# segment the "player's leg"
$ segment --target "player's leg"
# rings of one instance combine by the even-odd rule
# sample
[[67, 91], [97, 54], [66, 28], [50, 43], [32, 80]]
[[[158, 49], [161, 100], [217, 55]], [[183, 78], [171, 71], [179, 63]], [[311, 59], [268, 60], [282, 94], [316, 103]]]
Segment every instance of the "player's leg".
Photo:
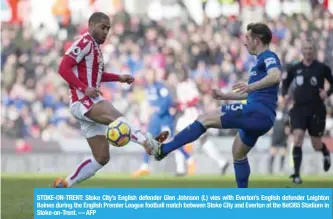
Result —
[[202, 148], [202, 150], [206, 153], [208, 157], [215, 161], [218, 165], [221, 171], [221, 174], [224, 175], [229, 165], [229, 162], [222, 156], [220, 152], [217, 148], [215, 144], [209, 139], [208, 140], [208, 135], [203, 135], [200, 140], [200, 144]]
[[277, 149], [275, 145], [272, 145], [270, 149], [270, 154], [269, 163], [268, 172], [271, 174], [273, 174], [273, 170], [275, 158], [277, 153]]
[[[219, 129], [226, 128], [226, 129], [237, 128], [262, 129], [263, 124], [259, 124], [254, 116], [248, 116], [248, 112], [242, 110], [245, 108], [243, 104], [230, 104], [228, 105], [224, 105], [219, 109], [201, 115], [194, 122], [177, 134], [173, 140], [167, 144], [163, 144], [155, 149], [154, 153], [157, 160], [162, 160], [168, 154], [172, 151], [198, 139], [202, 135], [205, 133], [208, 128], [215, 128]], [[253, 122], [244, 123], [245, 119], [251, 120]], [[256, 115], [260, 117], [258, 113]]]
[[330, 168], [331, 166], [331, 162], [330, 153], [326, 145], [322, 140], [322, 137], [315, 136], [311, 136], [311, 141], [313, 148], [317, 151], [322, 152], [323, 156], [323, 170], [327, 172]]
[[[151, 144], [154, 144], [154, 142], [150, 135], [146, 135], [141, 132], [139, 128], [135, 127], [134, 125], [127, 121], [127, 119], [115, 108], [113, 106], [109, 101], [103, 100], [93, 105], [93, 107], [87, 112], [85, 116], [86, 116], [90, 119], [101, 124], [107, 125], [114, 121], [118, 120], [125, 123], [129, 125], [132, 131], [132, 135], [131, 139], [135, 142], [143, 146], [149, 154], [151, 151], [151, 147], [150, 149]], [[158, 136], [157, 137], [157, 141], [162, 142], [167, 138], [168, 134], [167, 132], [163, 132]]]
[[196, 140], [203, 134], [206, 132], [207, 128], [213, 127], [216, 128], [222, 128], [220, 118], [223, 114], [220, 109], [212, 112], [203, 114], [195, 121], [177, 134], [172, 141], [169, 142], [160, 146], [157, 150], [155, 157], [158, 160], [160, 160], [173, 151], [183, 146]]
[[311, 140], [313, 148], [317, 151], [322, 152], [323, 156], [323, 167], [324, 171], [328, 171], [330, 169], [331, 163], [330, 153], [327, 148], [326, 144], [322, 141], [322, 136], [325, 130], [326, 122], [326, 109], [323, 107], [318, 107], [318, 108], [315, 114], [312, 118], [310, 125], [309, 130], [308, 130], [311, 137]]
[[234, 166], [235, 176], [238, 188], [247, 188], [250, 174], [250, 166], [248, 161], [247, 156], [248, 153], [255, 144], [258, 138], [247, 133], [243, 130], [240, 130], [235, 139], [232, 147], [232, 151], [234, 162]]
[[287, 144], [283, 145], [282, 145], [280, 149], [279, 147], [280, 162], [280, 172], [283, 172], [285, 164], [285, 158], [287, 154]]
[[82, 130], [92, 151], [92, 156], [88, 158], [83, 160], [77, 167], [73, 173], [68, 176], [65, 180], [58, 178], [55, 182], [53, 186], [56, 187], [70, 187], [75, 184], [83, 181], [95, 175], [96, 172], [100, 169], [106, 164], [107, 164], [110, 158], [109, 153], [109, 145], [104, 135], [106, 126], [104, 125], [93, 122], [87, 121], [80, 121]]
[[302, 182], [301, 178], [300, 177], [300, 171], [302, 160], [303, 155], [302, 150], [303, 141], [304, 141], [305, 132], [307, 128], [309, 123], [307, 113], [305, 108], [304, 107], [302, 108], [293, 108], [290, 112], [290, 120], [293, 138], [294, 142], [293, 143], [293, 147], [292, 154], [294, 166], [294, 174], [293, 174], [289, 177], [292, 178], [293, 183], [297, 184], [301, 184]]

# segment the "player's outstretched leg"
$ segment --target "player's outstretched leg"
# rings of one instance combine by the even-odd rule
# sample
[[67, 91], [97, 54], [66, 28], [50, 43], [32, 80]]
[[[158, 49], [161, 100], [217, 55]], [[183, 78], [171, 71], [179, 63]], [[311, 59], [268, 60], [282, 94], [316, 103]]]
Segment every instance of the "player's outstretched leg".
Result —
[[88, 143], [92, 151], [93, 156], [83, 160], [77, 167], [73, 173], [69, 175], [66, 179], [59, 178], [53, 183], [53, 187], [58, 188], [64, 188], [71, 187], [75, 184], [79, 183], [94, 176], [97, 171], [107, 164], [110, 158], [109, 153], [109, 145], [104, 135], [92, 136], [94, 137], [87, 138]]
[[205, 133], [208, 128], [217, 128], [221, 129], [222, 127], [220, 118], [224, 114], [219, 108], [218, 110], [208, 113], [202, 115], [195, 121], [176, 135], [173, 140], [165, 144], [161, 144], [160, 146], [154, 148], [153, 154], [154, 154], [156, 160], [161, 160], [171, 152], [183, 146], [196, 140]]

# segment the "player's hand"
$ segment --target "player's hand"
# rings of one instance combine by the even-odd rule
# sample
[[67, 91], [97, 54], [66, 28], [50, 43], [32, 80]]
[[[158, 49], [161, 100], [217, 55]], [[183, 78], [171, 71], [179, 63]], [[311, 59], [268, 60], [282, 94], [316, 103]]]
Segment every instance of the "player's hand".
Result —
[[103, 93], [97, 88], [92, 87], [88, 87], [85, 91], [85, 95], [90, 97], [91, 98], [96, 98], [100, 95], [103, 95]]
[[230, 97], [227, 95], [227, 93], [222, 92], [217, 89], [213, 89], [212, 92], [212, 96], [214, 99], [221, 100], [226, 100]]
[[245, 93], [249, 93], [251, 91], [249, 85], [247, 83], [241, 82], [242, 83], [238, 83], [234, 85], [233, 85], [232, 89], [233, 89], [235, 93], [243, 94]]
[[319, 89], [320, 93], [319, 94], [322, 100], [325, 100], [323, 99], [327, 98], [328, 95], [327, 94], [326, 90], [322, 89]]
[[130, 84], [133, 83], [135, 79], [131, 75], [125, 74], [127, 75], [120, 75], [119, 78], [119, 82], [124, 83]]

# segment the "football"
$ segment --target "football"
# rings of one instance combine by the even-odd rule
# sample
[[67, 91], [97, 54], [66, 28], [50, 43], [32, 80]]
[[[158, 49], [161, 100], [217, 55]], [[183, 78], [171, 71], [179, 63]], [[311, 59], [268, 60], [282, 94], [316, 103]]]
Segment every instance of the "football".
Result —
[[125, 123], [120, 121], [115, 121], [111, 123], [110, 123], [106, 131], [106, 137], [109, 143], [114, 146], [117, 147], [122, 147], [128, 144], [128, 143], [131, 139], [131, 130], [129, 126]]

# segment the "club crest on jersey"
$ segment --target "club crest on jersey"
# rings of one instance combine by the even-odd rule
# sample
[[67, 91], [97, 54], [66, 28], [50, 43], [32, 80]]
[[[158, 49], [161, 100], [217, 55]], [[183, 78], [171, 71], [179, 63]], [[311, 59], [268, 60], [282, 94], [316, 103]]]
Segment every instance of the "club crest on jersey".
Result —
[[77, 46], [73, 48], [72, 52], [76, 57], [79, 53], [80, 55], [81, 49], [82, 48], [80, 48]]
[[264, 61], [266, 66], [266, 68], [270, 66], [270, 65], [277, 64], [276, 59], [272, 57], [268, 57], [270, 58], [266, 58]]

